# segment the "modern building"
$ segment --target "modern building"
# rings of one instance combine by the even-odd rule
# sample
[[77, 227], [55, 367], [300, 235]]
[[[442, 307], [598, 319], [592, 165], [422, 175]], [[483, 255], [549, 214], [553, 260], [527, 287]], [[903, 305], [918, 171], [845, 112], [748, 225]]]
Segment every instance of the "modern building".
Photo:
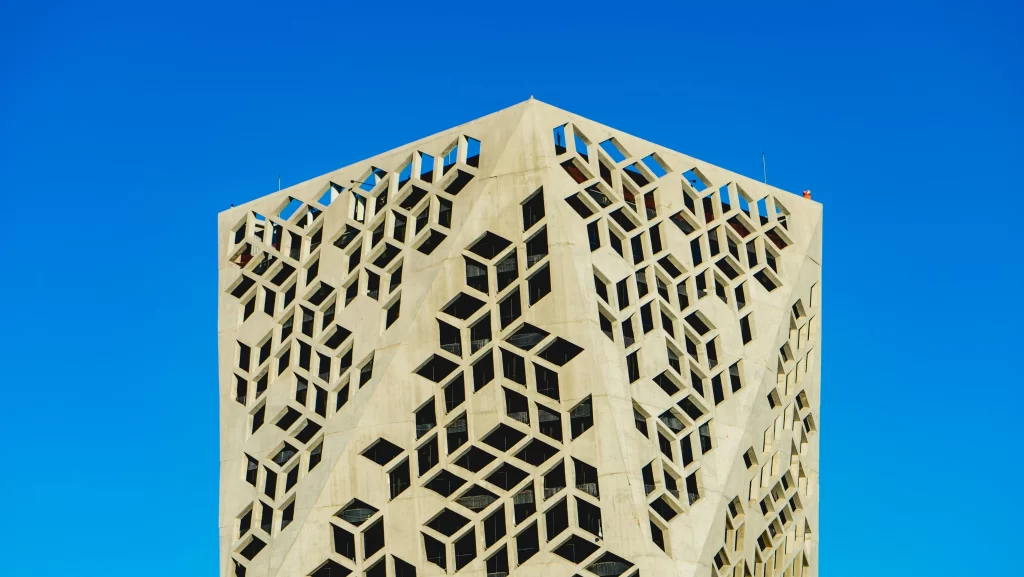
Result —
[[808, 577], [817, 575], [822, 205], [532, 100], [225, 211], [219, 215], [219, 343], [221, 418], [220, 574], [245, 577], [576, 576]]

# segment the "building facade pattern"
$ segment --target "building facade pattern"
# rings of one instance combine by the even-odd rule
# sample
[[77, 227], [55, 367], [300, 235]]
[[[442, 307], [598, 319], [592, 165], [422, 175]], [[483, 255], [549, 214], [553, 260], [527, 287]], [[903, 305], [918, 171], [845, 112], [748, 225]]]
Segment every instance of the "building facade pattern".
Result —
[[817, 496], [821, 214], [820, 205], [533, 100], [230, 210], [220, 215], [221, 574], [238, 576], [391, 576], [618, 575], [817, 576]]

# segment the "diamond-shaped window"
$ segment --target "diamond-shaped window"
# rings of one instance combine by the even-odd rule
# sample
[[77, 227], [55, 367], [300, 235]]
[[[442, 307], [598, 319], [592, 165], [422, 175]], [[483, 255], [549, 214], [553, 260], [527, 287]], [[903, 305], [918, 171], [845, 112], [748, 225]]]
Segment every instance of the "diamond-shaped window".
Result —
[[493, 455], [477, 447], [471, 447], [468, 451], [455, 460], [454, 464], [467, 470], [474, 472], [478, 472], [485, 467], [495, 459]]
[[558, 555], [573, 563], [580, 563], [599, 549], [598, 545], [580, 537], [574, 535], [557, 548], [554, 552]]
[[552, 343], [542, 350], [539, 356], [545, 360], [559, 366], [563, 366], [574, 358], [584, 350], [582, 348], [558, 336]]
[[484, 304], [482, 301], [465, 293], [461, 293], [452, 300], [444, 307], [443, 312], [447, 314], [462, 320], [466, 320], [480, 309]]
[[634, 564], [611, 553], [606, 553], [588, 566], [587, 571], [603, 577], [618, 577], [634, 566]]
[[344, 577], [352, 573], [352, 571], [332, 560], [329, 560], [310, 574], [310, 577]]
[[525, 434], [505, 424], [501, 424], [485, 437], [484, 436], [483, 442], [500, 451], [507, 451], [525, 437]]
[[461, 495], [456, 499], [456, 503], [473, 511], [478, 512], [484, 510], [498, 500], [497, 496], [490, 491], [479, 486], [474, 486]]
[[525, 472], [507, 463], [506, 463], [489, 475], [486, 480], [494, 485], [499, 487], [506, 491], [510, 490], [519, 484], [519, 483], [528, 476]]
[[450, 537], [467, 524], [469, 520], [463, 516], [445, 507], [443, 511], [426, 524], [427, 526], [444, 535]]
[[495, 257], [512, 243], [508, 240], [488, 231], [484, 236], [475, 242], [469, 249], [472, 252], [489, 261]]
[[526, 462], [534, 466], [539, 466], [557, 454], [558, 450], [551, 446], [539, 440], [535, 439], [516, 454], [516, 458]]
[[524, 323], [511, 334], [505, 341], [523, 350], [529, 351], [549, 335], [549, 333], [528, 323]]
[[437, 383], [439, 383], [455, 370], [459, 366], [454, 362], [449, 360], [441, 356], [435, 354], [415, 372], [421, 376], [429, 379]]
[[401, 448], [383, 438], [380, 438], [362, 452], [363, 456], [382, 466], [390, 462], [402, 452]]
[[355, 498], [344, 508], [336, 514], [336, 516], [354, 525], [358, 526], [362, 525], [365, 521], [377, 513], [377, 509]]
[[439, 474], [430, 480], [426, 485], [426, 487], [443, 496], [448, 497], [464, 485], [466, 481], [460, 477], [451, 473], [446, 470], [442, 470]]

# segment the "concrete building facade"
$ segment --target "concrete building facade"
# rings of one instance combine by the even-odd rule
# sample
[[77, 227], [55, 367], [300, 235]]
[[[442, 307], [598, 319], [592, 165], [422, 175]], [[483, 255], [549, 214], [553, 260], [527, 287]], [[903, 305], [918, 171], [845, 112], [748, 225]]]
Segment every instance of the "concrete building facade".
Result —
[[220, 574], [245, 577], [614, 576], [817, 576], [822, 211], [819, 204], [532, 100], [220, 213], [219, 336], [221, 429]]

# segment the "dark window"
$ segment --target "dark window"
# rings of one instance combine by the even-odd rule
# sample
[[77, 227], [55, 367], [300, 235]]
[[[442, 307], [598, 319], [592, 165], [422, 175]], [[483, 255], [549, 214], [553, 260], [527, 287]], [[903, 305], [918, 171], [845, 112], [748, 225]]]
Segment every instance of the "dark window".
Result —
[[414, 566], [392, 555], [392, 557], [394, 564], [395, 577], [416, 577], [416, 570]]
[[699, 427], [699, 433], [702, 455], [712, 450], [712, 441], [709, 428], [709, 424], [705, 423]]
[[488, 559], [486, 563], [486, 572], [489, 577], [498, 577], [509, 574], [509, 566], [508, 562], [507, 549], [503, 546], [498, 551], [498, 552]]
[[374, 360], [372, 355], [369, 360], [360, 370], [360, 377], [359, 386], [361, 387], [371, 380], [373, 371], [373, 364]]
[[545, 513], [546, 538], [549, 542], [568, 528], [568, 511], [566, 499], [562, 499], [559, 503], [549, 509]]
[[649, 291], [647, 282], [646, 277], [646, 268], [636, 271], [635, 278], [637, 286], [637, 290], [638, 298], [646, 295]]
[[658, 547], [664, 551], [666, 550], [663, 531], [657, 526], [653, 520], [650, 521], [650, 525], [652, 536], [652, 540]]
[[454, 543], [455, 565], [457, 571], [469, 564], [477, 555], [476, 547], [475, 530], [471, 530]]
[[265, 416], [265, 410], [267, 406], [263, 405], [258, 408], [253, 415], [252, 422], [251, 432], [254, 433], [261, 427], [264, 422]]
[[314, 447], [310, 453], [308, 469], [306, 470], [311, 470], [317, 466], [322, 458], [322, 454], [323, 444], [322, 442], [315, 447]]
[[635, 342], [635, 338], [633, 328], [633, 317], [631, 316], [622, 323], [623, 343], [624, 347], [630, 347]]
[[686, 466], [693, 462], [694, 458], [693, 449], [692, 451], [691, 435], [687, 435], [681, 438], [680, 444], [682, 456], [682, 462], [684, 466]]
[[437, 425], [433, 398], [428, 403], [415, 412], [416, 423], [416, 436], [418, 440]]
[[574, 439], [593, 426], [593, 419], [591, 398], [589, 396], [570, 411], [570, 421], [572, 437]]
[[418, 473], [421, 477], [423, 475], [439, 462], [439, 454], [437, 437], [434, 436], [417, 450]]
[[616, 284], [616, 288], [618, 301], [618, 306], [620, 310], [624, 309], [629, 303], [628, 286], [625, 278]]
[[461, 405], [465, 400], [465, 391], [464, 380], [461, 372], [457, 377], [447, 384], [444, 388], [444, 392], [446, 412], [450, 412]]
[[539, 365], [534, 363], [537, 388], [539, 393], [555, 400], [560, 400], [558, 378], [557, 373]]
[[646, 334], [654, 329], [652, 310], [649, 302], [641, 307], [641, 320], [643, 333]]
[[407, 218], [400, 214], [393, 212], [394, 216], [393, 237], [397, 242], [404, 242], [406, 233]]
[[280, 529], [284, 529], [291, 523], [294, 518], [294, 512], [295, 504], [294, 500], [285, 506], [282, 512], [281, 523]]
[[448, 454], [451, 454], [460, 447], [468, 442], [468, 429], [466, 416], [463, 414], [446, 426], [446, 431]]
[[536, 508], [535, 498], [532, 481], [528, 487], [515, 494], [513, 498], [514, 520], [515, 524], [518, 525], [535, 512]]
[[577, 489], [594, 497], [599, 498], [599, 486], [597, 470], [596, 468], [584, 462], [573, 458], [574, 465], [575, 481], [575, 485]]
[[601, 279], [595, 275], [594, 277], [595, 289], [599, 297], [607, 303], [609, 300], [607, 289], [607, 285]]
[[461, 336], [461, 331], [458, 329], [438, 319], [439, 330], [440, 348], [445, 351], [453, 355], [462, 357]]
[[493, 380], [495, 374], [493, 356], [492, 351], [487, 351], [478, 361], [473, 364], [473, 370], [474, 390], [477, 391]]
[[390, 498], [393, 499], [406, 490], [411, 485], [411, 477], [408, 458], [403, 461], [394, 469], [389, 473], [390, 491]]
[[[729, 367], [729, 374], [731, 387], [733, 392], [736, 392], [740, 390], [742, 386], [741, 380], [739, 372], [738, 364], [735, 363]], [[798, 399], [799, 402], [799, 396]]]
[[702, 254], [700, 244], [700, 237], [692, 239], [690, 243], [691, 255], [693, 261], [693, 265], [696, 266], [702, 263]]
[[614, 341], [614, 333], [612, 323], [605, 315], [599, 312], [599, 318], [600, 328], [604, 333], [610, 340]]
[[489, 547], [505, 536], [506, 532], [504, 507], [502, 506], [493, 514], [484, 521], [485, 542], [485, 546]]
[[488, 289], [488, 275], [486, 266], [468, 258], [465, 258], [466, 278], [467, 285], [481, 292], [487, 293]]
[[501, 348], [503, 371], [504, 377], [522, 385], [526, 385], [525, 366], [525, 362], [523, 357]]
[[519, 289], [517, 288], [510, 293], [504, 300], [499, 303], [499, 309], [501, 328], [505, 328], [521, 315], [521, 304], [520, 300]]
[[538, 404], [538, 412], [539, 428], [541, 433], [558, 441], [562, 441], [562, 430], [561, 415], [556, 411]]
[[527, 259], [527, 269], [533, 266], [548, 254], [547, 235], [546, 226], [526, 243]]
[[637, 352], [632, 352], [626, 359], [629, 379], [630, 383], [637, 381], [640, 377], [638, 363]]
[[518, 564], [521, 565], [537, 553], [539, 549], [539, 538], [536, 524], [533, 524], [516, 537], [517, 556]]
[[637, 264], [643, 261], [645, 257], [644, 252], [642, 238], [643, 234], [639, 234], [631, 239], [631, 243], [632, 255], [634, 264]]
[[646, 419], [641, 413], [634, 408], [634, 422], [637, 429], [639, 431], [646, 437], [650, 436], [649, 435]]
[[623, 250], [621, 240], [615, 232], [609, 230], [608, 239], [609, 237], [609, 242], [614, 251], [623, 257]]
[[542, 188], [540, 189], [522, 204], [523, 226], [524, 231], [529, 229], [538, 222], [545, 216], [544, 201]]
[[716, 375], [711, 378], [713, 397], [714, 403], [717, 405], [724, 401], [724, 393], [723, 389], [720, 375]]
[[447, 566], [446, 555], [446, 548], [444, 544], [424, 534], [423, 537], [426, 557], [428, 561], [446, 570]]
[[468, 249], [474, 253], [485, 259], [490, 260], [494, 258], [511, 244], [511, 242], [491, 232], [486, 233]]
[[581, 499], [576, 499], [578, 523], [580, 528], [591, 533], [593, 536], [602, 536], [601, 518], [600, 509]]
[[398, 299], [387, 309], [385, 323], [385, 328], [389, 327], [396, 322], [400, 315], [400, 311], [401, 299]]
[[247, 372], [249, 371], [251, 362], [251, 350], [249, 346], [239, 342], [239, 357], [238, 365], [240, 369]]
[[439, 198], [439, 205], [438, 224], [446, 228], [451, 228], [452, 210], [452, 203], [445, 199]]
[[246, 482], [255, 487], [257, 484], [258, 468], [258, 461], [250, 456], [246, 455], [247, 461], [245, 475]]
[[401, 266], [398, 266], [391, 275], [391, 285], [392, 286], [388, 287], [388, 293], [401, 286]]
[[691, 505], [699, 499], [700, 497], [696, 475], [696, 473], [691, 473], [686, 479], [686, 488], [689, 502]]
[[341, 409], [347, 402], [349, 397], [349, 386], [345, 385], [337, 392], [336, 399], [336, 411]]
[[549, 267], [545, 265], [544, 267], [530, 278], [528, 282], [529, 296], [529, 304], [532, 305], [551, 292], [551, 281]]

